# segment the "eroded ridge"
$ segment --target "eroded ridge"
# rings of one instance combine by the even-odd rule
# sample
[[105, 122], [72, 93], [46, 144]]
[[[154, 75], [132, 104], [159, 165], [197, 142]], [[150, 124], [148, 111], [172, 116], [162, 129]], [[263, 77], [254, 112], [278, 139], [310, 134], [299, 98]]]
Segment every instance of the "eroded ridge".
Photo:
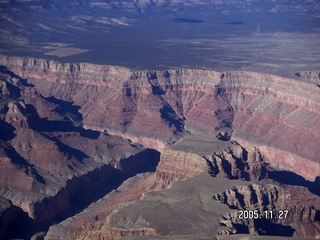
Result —
[[261, 153], [265, 155], [267, 161], [278, 167], [292, 171], [312, 181], [320, 174], [319, 160], [320, 156], [318, 149], [320, 138], [319, 132], [320, 106], [319, 88], [314, 81], [318, 74], [312, 74], [312, 80], [299, 81], [272, 75], [239, 71], [219, 73], [214, 71], [185, 69], [178, 70], [133, 72], [128, 69], [119, 67], [96, 65], [84, 63], [72, 64], [63, 64], [53, 61], [38, 59], [11, 57], [2, 56], [0, 62], [19, 75], [31, 82], [46, 97], [52, 96], [67, 101], [73, 101], [75, 105], [80, 106], [80, 112], [83, 117], [83, 124], [85, 128], [106, 131], [128, 138], [145, 146], [162, 150], [165, 144], [176, 142], [187, 133], [213, 133], [217, 130], [228, 127], [233, 129], [232, 138], [240, 143], [257, 147]]
[[[18, 220], [26, 219], [33, 232], [48, 228], [53, 221], [63, 221], [50, 229], [46, 239], [54, 239], [67, 236], [77, 239], [80, 235], [100, 237], [105, 233], [110, 233], [110, 239], [120, 236], [181, 234], [185, 223], [175, 226], [165, 224], [158, 227], [152, 216], [137, 216], [133, 210], [133, 218], [123, 226], [120, 220], [125, 207], [122, 203], [144, 199], [144, 193], [157, 189], [179, 186], [181, 180], [193, 179], [205, 172], [210, 178], [204, 177], [207, 182], [231, 179], [242, 183], [230, 190], [221, 189], [222, 195], [213, 194], [220, 207], [225, 203], [232, 208], [246, 209], [262, 203], [260, 211], [288, 208], [292, 215], [280, 226], [271, 221], [237, 221], [233, 215], [224, 216], [226, 230], [222, 228], [221, 233], [249, 233], [268, 234], [270, 229], [259, 228], [259, 224], [268, 223], [270, 228], [286, 226], [296, 236], [316, 236], [318, 232], [319, 207], [316, 203], [319, 195], [317, 178], [320, 174], [318, 145], [320, 140], [318, 122], [320, 114], [320, 104], [319, 89], [314, 80], [317, 76], [313, 74], [310, 83], [275, 76], [250, 72], [221, 72], [188, 69], [159, 71], [144, 71], [138, 72], [119, 67], [95, 65], [86, 63], [66, 64], [38, 59], [0, 56], [0, 63], [8, 67], [1, 67], [1, 162], [4, 166], [1, 181], [1, 195], [11, 201], [5, 202], [1, 221], [6, 222], [9, 211], [16, 212]], [[217, 230], [221, 214], [211, 209], [209, 201], [203, 192], [188, 203], [192, 205], [194, 200], [203, 214], [193, 229], [202, 229], [210, 213], [216, 217], [210, 228]], [[117, 202], [118, 192], [112, 190], [134, 181], [130, 178], [141, 172], [155, 172], [136, 180], [143, 185], [136, 191], [122, 187], [121, 203]], [[106, 211], [101, 215], [89, 208], [81, 215], [75, 215], [107, 193], [105, 200], [93, 205], [95, 209], [101, 209], [108, 197], [113, 198]], [[77, 191], [80, 186], [88, 186], [88, 194], [82, 195]], [[181, 210], [179, 219], [183, 222], [185, 212]], [[164, 205], [171, 211], [173, 201]], [[280, 176], [290, 176], [291, 182]], [[279, 186], [279, 182], [283, 184], [297, 186]], [[62, 229], [63, 235], [55, 235]], [[5, 225], [14, 226], [16, 221]], [[286, 199], [291, 204], [283, 205]], [[279, 167], [284, 171], [273, 171]], [[69, 219], [70, 214], [77, 217]], [[304, 195], [311, 197], [305, 200]], [[294, 218], [299, 220], [289, 222]]]
[[[0, 163], [1, 225], [0, 232], [3, 239], [24, 237], [29, 239], [35, 231], [45, 230], [54, 222], [60, 221], [82, 210], [90, 204], [115, 188], [128, 178], [142, 172], [154, 171], [159, 159], [159, 153], [154, 150], [145, 148], [138, 144], [134, 144], [120, 137], [95, 131], [86, 130], [81, 127], [81, 115], [77, 112], [78, 108], [67, 102], [51, 97], [44, 97], [34, 86], [2, 66], [0, 73]], [[78, 190], [85, 186], [85, 191]]]
[[315, 196], [311, 196], [306, 188], [295, 186], [282, 186], [270, 184], [251, 184], [247, 186], [235, 186], [231, 189], [222, 192], [213, 196], [214, 200], [219, 201], [227, 205], [232, 209], [238, 209], [221, 217], [221, 225], [228, 227], [228, 229], [223, 229], [220, 234], [250, 233], [250, 234], [278, 236], [293, 236], [301, 238], [319, 236], [319, 198]]
[[[297, 238], [312, 237], [319, 235], [319, 197], [309, 191], [308, 186], [301, 182], [294, 185], [282, 184], [275, 180], [268, 178], [279, 174], [270, 168], [257, 148], [244, 147], [233, 141], [228, 142], [219, 140], [213, 136], [209, 137], [189, 136], [173, 145], [166, 147], [162, 153], [155, 174], [148, 176], [142, 176], [118, 188], [116, 193], [90, 206], [86, 211], [55, 226], [50, 228], [46, 239], [55, 239], [62, 232], [69, 232], [68, 239], [89, 238], [101, 238], [114, 239], [120, 236], [130, 239], [144, 239], [138, 237], [147, 235], [156, 239], [170, 239], [170, 235], [180, 239], [191, 239], [198, 237], [205, 239], [224, 238], [228, 235], [240, 234], [297, 237]], [[239, 215], [239, 211], [258, 211], [259, 215], [251, 219]], [[129, 185], [137, 190], [133, 192], [138, 193], [145, 184], [149, 184], [150, 190], [139, 196], [132, 194]], [[115, 205], [109, 211], [110, 203], [124, 197], [130, 199], [128, 203]], [[139, 187], [131, 185], [138, 180]], [[101, 206], [105, 206], [105, 211], [101, 211]]]

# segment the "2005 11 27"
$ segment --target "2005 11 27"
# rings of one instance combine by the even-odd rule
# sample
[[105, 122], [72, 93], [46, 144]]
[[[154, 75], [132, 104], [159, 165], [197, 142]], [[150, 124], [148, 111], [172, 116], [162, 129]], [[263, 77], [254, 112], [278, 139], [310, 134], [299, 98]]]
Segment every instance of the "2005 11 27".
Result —
[[261, 213], [260, 212], [259, 210], [239, 210], [238, 213], [238, 218], [240, 219], [244, 219], [246, 220], [263, 218], [271, 220], [283, 220], [287, 218], [288, 216], [289, 211], [287, 210], [266, 210]]

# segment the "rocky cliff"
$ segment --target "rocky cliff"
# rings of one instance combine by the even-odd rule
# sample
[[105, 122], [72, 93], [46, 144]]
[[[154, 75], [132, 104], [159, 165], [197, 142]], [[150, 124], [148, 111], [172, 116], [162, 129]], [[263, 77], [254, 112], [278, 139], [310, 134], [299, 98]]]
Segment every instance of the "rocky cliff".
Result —
[[[161, 228], [161, 226], [156, 226], [141, 217], [143, 219], [137, 220], [135, 216], [132, 221], [128, 220], [114, 223], [119, 227], [113, 226], [110, 222], [113, 215], [117, 215], [117, 210], [127, 205], [121, 201], [132, 201], [145, 198], [145, 194], [140, 194], [144, 191], [149, 190], [165, 189], [169, 186], [172, 187], [173, 182], [190, 179], [202, 173], [204, 173], [220, 179], [239, 179], [257, 182], [267, 177], [268, 172], [263, 158], [257, 149], [251, 148], [246, 149], [234, 142], [226, 143], [214, 137], [206, 139], [207, 144], [203, 142], [198, 142], [197, 137], [188, 137], [173, 145], [166, 147], [161, 154], [159, 163], [154, 174], [149, 176], [141, 176], [130, 179], [122, 186], [117, 189], [117, 193], [110, 194], [101, 200], [93, 204], [82, 213], [70, 218], [59, 224], [50, 228], [45, 239], [55, 239], [67, 236], [70, 239], [98, 239], [102, 237], [109, 239], [115, 239], [120, 236], [145, 235], [157, 235], [162, 234], [155, 230]], [[262, 196], [261, 201], [265, 198]]]
[[[208, 229], [208, 224], [212, 223], [210, 230], [210, 240], [215, 234], [218, 238], [233, 234], [242, 234], [295, 237], [302, 239], [319, 235], [319, 197], [310, 193], [308, 189], [302, 184], [296, 186], [281, 184], [266, 177], [275, 173], [272, 169], [268, 169], [263, 157], [257, 149], [251, 148], [245, 149], [234, 141], [229, 147], [208, 153], [201, 155], [195, 147], [194, 143], [182, 151], [181, 146], [186, 147], [185, 139], [173, 145], [165, 148], [161, 155], [155, 174], [147, 176], [141, 176], [128, 180], [126, 184], [120, 187], [114, 192], [91, 206], [82, 213], [50, 228], [45, 239], [57, 239], [63, 236], [69, 239], [115, 239], [119, 238], [138, 239], [139, 235], [154, 236], [155, 239], [161, 239], [163, 235], [172, 234], [177, 234], [176, 229], [183, 228], [192, 222], [191, 239], [194, 239], [200, 228], [203, 236]], [[239, 210], [258, 210], [260, 216], [256, 219], [240, 219]], [[194, 180], [204, 174], [214, 176], [210, 184], [203, 180], [198, 181]], [[278, 217], [281, 210], [286, 211], [281, 219], [275, 219], [265, 215], [265, 211], [273, 211], [273, 215]], [[149, 193], [141, 194], [141, 189], [145, 190], [147, 185], [149, 190], [171, 187], [169, 189]], [[214, 202], [220, 202], [231, 208], [230, 212], [223, 210], [219, 211], [222, 207]], [[228, 181], [232, 188], [219, 192], [228, 185], [222, 181]], [[212, 196], [213, 202], [206, 195], [215, 191], [219, 191]], [[198, 190], [204, 188], [204, 193], [197, 195]], [[185, 239], [189, 235], [183, 235], [180, 239]], [[206, 217], [210, 218], [209, 223], [205, 222]], [[215, 225], [216, 217], [220, 224]], [[195, 208], [196, 204], [200, 204], [200, 208]]]
[[[213, 196], [214, 200], [219, 201], [227, 205], [232, 209], [239, 209], [223, 216], [221, 220], [222, 224], [230, 228], [230, 233], [234, 231], [238, 233], [242, 231], [260, 235], [271, 235], [294, 236], [301, 238], [312, 237], [320, 233], [319, 228], [318, 216], [319, 212], [319, 197], [309, 197], [306, 189], [301, 187], [291, 186], [264, 185], [253, 184], [251, 185], [238, 187], [236, 186], [228, 190]], [[257, 217], [240, 214], [241, 211], [252, 211], [259, 211]], [[269, 214], [272, 210], [272, 216]]]
[[187, 149], [185, 150], [178, 150], [174, 148], [167, 148], [163, 151], [156, 171], [158, 180], [159, 179], [167, 185], [172, 182], [189, 178], [203, 172], [207, 172], [214, 177], [221, 177], [231, 179], [238, 179], [251, 180], [257, 182], [267, 177], [266, 164], [259, 151], [259, 150], [252, 148], [247, 148], [247, 150], [235, 142], [231, 142], [231, 145], [227, 148], [212, 152], [212, 154], [207, 154], [199, 152], [193, 152]]
[[226, 72], [222, 73], [206, 70], [193, 70], [189, 69], [179, 70], [135, 72], [124, 68], [86, 64], [64, 64], [38, 59], [7, 57], [2, 56], [0, 62], [35, 85], [46, 98], [52, 96], [65, 101], [72, 101], [76, 105], [81, 107], [80, 112], [83, 117], [83, 126], [87, 128], [111, 132], [144, 144], [162, 149], [164, 144], [175, 142], [189, 132], [194, 133], [213, 133], [218, 130], [227, 127], [233, 129], [232, 138], [238, 142], [258, 148], [268, 161], [276, 166], [293, 171], [311, 180], [320, 175], [319, 159], [320, 152], [316, 150], [320, 140], [318, 120], [320, 119], [320, 104], [319, 89], [316, 84], [269, 75], [250, 72]]
[[[53, 98], [47, 98], [41, 95], [33, 85], [26, 83], [22, 78], [2, 66], [0, 73], [0, 120], [1, 124], [0, 135], [0, 195], [12, 203], [13, 207], [6, 207], [6, 203], [1, 205], [4, 209], [0, 219], [1, 225], [1, 234], [4, 238], [28, 236], [38, 229], [46, 228], [52, 221], [56, 221], [80, 210], [128, 178], [138, 173], [146, 171], [154, 171], [160, 156], [156, 151], [144, 148], [140, 145], [131, 143], [120, 137], [98, 132], [86, 130], [81, 127], [81, 117], [76, 108], [69, 103]], [[86, 191], [78, 191], [82, 186], [86, 186]], [[8, 217], [9, 211], [12, 216]], [[22, 221], [26, 223], [18, 224]]]
[[[0, 180], [2, 196], [11, 200], [13, 204], [28, 213], [28, 224], [34, 232], [49, 227], [51, 222], [62, 220], [86, 207], [120, 185], [126, 179], [142, 172], [157, 171], [152, 176], [140, 179], [141, 189], [125, 189], [121, 196], [123, 202], [139, 199], [145, 191], [168, 187], [175, 181], [184, 180], [205, 172], [214, 177], [260, 182], [267, 178], [287, 184], [295, 184], [301, 187], [273, 188], [259, 184], [229, 190], [214, 196], [218, 200], [232, 208], [244, 209], [261, 206], [258, 210], [288, 208], [291, 212], [285, 223], [298, 236], [308, 236], [307, 230], [317, 234], [318, 208], [314, 195], [306, 202], [303, 195], [296, 193], [308, 191], [318, 194], [317, 183], [312, 181], [320, 175], [318, 146], [320, 139], [318, 122], [320, 118], [319, 89], [313, 81], [298, 81], [271, 75], [248, 72], [221, 72], [188, 69], [160, 71], [131, 71], [125, 68], [82, 63], [76, 64], [66, 64], [38, 59], [10, 57], [1, 56], [0, 63], [8, 67], [1, 67], [1, 154], [2, 172]], [[120, 236], [131, 235], [158, 234], [153, 227], [129, 228], [113, 227], [100, 221], [94, 223], [96, 218], [103, 220], [119, 207], [119, 195], [114, 193], [114, 198], [110, 203], [108, 212], [94, 216], [81, 215], [50, 229], [47, 239], [57, 238], [59, 231], [76, 239], [78, 235], [99, 237], [105, 232], [111, 239]], [[242, 231], [261, 234], [270, 230], [259, 228], [262, 222], [238, 221], [231, 216], [228, 232]], [[292, 183], [282, 179], [269, 165], [295, 172]], [[150, 150], [131, 142], [137, 142], [161, 151]], [[85, 194], [76, 190], [81, 186], [89, 186]], [[296, 173], [311, 181], [301, 180]], [[268, 226], [278, 226], [271, 221]], [[89, 223], [83, 223], [81, 219], [87, 219]], [[16, 213], [19, 220], [23, 217]], [[294, 195], [299, 200], [293, 201]]]

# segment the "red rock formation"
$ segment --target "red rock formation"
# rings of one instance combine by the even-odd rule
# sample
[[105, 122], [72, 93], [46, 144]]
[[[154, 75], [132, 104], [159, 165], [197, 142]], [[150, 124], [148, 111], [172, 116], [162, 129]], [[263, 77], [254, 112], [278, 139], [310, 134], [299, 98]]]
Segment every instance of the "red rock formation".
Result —
[[0, 183], [2, 187], [7, 189], [11, 188], [16, 189], [29, 191], [33, 189], [33, 188], [38, 182], [35, 175], [33, 175], [30, 166], [20, 166], [16, 164], [13, 160], [18, 160], [14, 159], [13, 150], [9, 145], [1, 141], [1, 150], [0, 161], [1, 165], [0, 170]]
[[127, 203], [141, 198], [145, 192], [147, 192], [161, 187], [155, 183], [155, 173], [149, 174], [140, 174], [124, 182], [117, 190], [113, 191], [95, 203], [91, 205], [83, 212], [78, 214], [71, 218], [67, 219], [63, 222], [50, 228], [45, 239], [55, 239], [60, 238], [77, 239], [82, 238], [99, 239], [103, 238], [108, 239], [115, 239], [122, 236], [139, 235], [155, 235], [154, 229], [150, 228], [122, 229], [113, 228], [106, 226], [106, 218], [114, 211], [121, 206]]
[[166, 186], [172, 182], [189, 178], [203, 172], [207, 172], [212, 176], [223, 177], [231, 179], [244, 179], [258, 182], [262, 179], [267, 177], [267, 171], [265, 167], [265, 163], [260, 153], [257, 149], [250, 149], [246, 150], [237, 143], [233, 142], [232, 146], [222, 150], [209, 154], [201, 154], [192, 152], [167, 148], [162, 153], [157, 169], [157, 179]]
[[[320, 175], [319, 160], [320, 152], [316, 151], [320, 139], [318, 121], [320, 117], [320, 99], [317, 88], [312, 84], [296, 81], [275, 76], [246, 72], [231, 72], [221, 73], [204, 70], [179, 70], [132, 72], [124, 68], [86, 64], [62, 64], [55, 62], [36, 59], [25, 59], [9, 57], [1, 57], [0, 62], [32, 83], [35, 87], [20, 84], [18, 76], [4, 79], [2, 85], [1, 120], [5, 127], [0, 130], [10, 134], [2, 142], [2, 162], [1, 195], [11, 200], [16, 205], [28, 212], [29, 216], [41, 222], [52, 218], [70, 206], [69, 198], [77, 195], [76, 189], [82, 185], [88, 185], [97, 175], [99, 179], [90, 191], [94, 191], [100, 184], [118, 171], [129, 176], [143, 165], [138, 159], [155, 160], [145, 156], [131, 157], [132, 165], [121, 160], [137, 154], [142, 148], [118, 137], [79, 129], [73, 123], [80, 124], [81, 118], [73, 106], [80, 106], [83, 125], [87, 128], [113, 133], [154, 148], [163, 150], [154, 185], [159, 186], [166, 186], [174, 181], [185, 179], [206, 171], [215, 176], [259, 181], [267, 176], [264, 159], [276, 166], [293, 171], [311, 180]], [[180, 139], [188, 133], [213, 133], [226, 127], [233, 128], [232, 138], [246, 147], [247, 150], [234, 142], [232, 146], [223, 150], [208, 154], [176, 149], [164, 146]], [[298, 221], [291, 225], [302, 237], [305, 230], [315, 231], [315, 211], [308, 206], [314, 206], [314, 201], [303, 206], [296, 203], [289, 206]], [[143, 230], [105, 229], [111, 237], [129, 234], [142, 234]], [[269, 188], [265, 193], [254, 193], [262, 199], [276, 198]], [[279, 207], [285, 207], [283, 199], [278, 201]], [[75, 102], [63, 108], [64, 101]], [[303, 211], [293, 208], [292, 205], [304, 207]], [[25, 181], [16, 181], [13, 176], [18, 176]], [[42, 211], [54, 207], [54, 211]], [[150, 229], [144, 233], [153, 234]], [[249, 227], [255, 227], [250, 222]], [[58, 126], [59, 130], [52, 131]], [[301, 221], [304, 225], [298, 226]]]
[[[108, 220], [113, 208], [116, 213], [115, 200], [119, 205], [126, 197], [126, 201], [131, 201], [138, 196], [132, 193], [140, 193], [140, 186], [153, 183], [164, 188], [174, 181], [190, 178], [202, 172], [208, 171], [211, 175], [221, 178], [244, 178], [259, 182], [268, 175], [260, 152], [256, 149], [245, 149], [234, 142], [231, 147], [204, 156], [191, 152], [188, 148], [184, 151], [168, 146], [162, 153], [154, 179], [142, 178], [136, 182], [137, 191], [132, 191], [135, 181], [130, 180], [131, 186], [120, 188], [100, 201], [90, 206], [87, 210], [73, 218], [70, 218], [54, 227], [50, 228], [46, 239], [55, 239], [62, 236], [68, 236], [68, 239], [88, 238], [93, 239], [99, 239], [103, 237], [107, 239], [115, 239], [121, 236], [142, 235], [155, 235], [160, 234], [152, 230], [153, 225], [141, 220], [143, 226], [148, 226], [150, 231], [143, 231], [145, 228], [126, 229], [128, 222], [124, 219], [120, 222], [114, 222], [118, 227], [110, 227]], [[279, 186], [278, 183], [263, 179], [261, 184], [252, 183], [244, 186], [238, 186], [215, 195], [214, 199], [222, 202], [234, 209], [259, 210], [261, 214], [266, 210], [288, 210], [288, 216], [283, 220], [276, 222], [260, 218], [256, 221], [240, 220], [236, 214], [226, 214], [220, 222], [228, 228], [220, 228], [218, 234], [234, 234], [239, 233], [240, 226], [248, 227], [248, 232], [255, 235], [281, 233], [277, 231], [291, 231], [283, 234], [294, 233], [296, 237], [316, 236], [319, 232], [317, 212], [319, 208], [319, 197], [311, 194], [305, 187], [295, 186]], [[275, 228], [276, 232], [270, 232], [270, 228]], [[118, 208], [122, 207], [121, 203]]]
[[96, 226], [92, 223], [90, 230], [86, 228], [90, 227], [90, 225], [78, 230], [79, 232], [80, 233], [76, 234], [69, 239], [78, 239], [84, 237], [82, 236], [87, 236], [94, 240], [97, 239], [97, 240], [102, 238], [106, 240], [112, 240], [122, 238], [128, 236], [155, 236], [156, 234], [154, 230], [155, 229], [150, 228], [132, 229], [128, 229], [108, 228], [98, 229], [97, 233], [99, 234], [95, 235]]
[[[107, 191], [110, 183], [116, 184], [137, 173], [145, 171], [154, 171], [159, 156], [151, 150], [147, 150], [137, 144], [132, 144], [127, 140], [120, 137], [93, 131], [87, 131], [72, 124], [75, 122], [79, 124], [78, 113], [72, 110], [72, 105], [53, 98], [45, 98], [33, 86], [23, 83], [21, 78], [13, 73], [1, 68], [0, 81], [0, 121], [1, 125], [0, 132], [0, 192], [1, 196], [11, 201], [16, 211], [10, 211], [13, 215], [15, 232], [8, 229], [10, 220], [6, 214], [0, 216], [0, 236], [10, 230], [10, 234], [6, 237], [19, 237], [23, 234], [28, 237], [32, 228], [22, 233], [27, 226], [50, 221], [76, 205], [75, 198], [86, 199], [79, 205], [90, 203], [98, 191]], [[85, 185], [87, 191], [77, 191]], [[23, 220], [26, 226], [17, 223]], [[28, 214], [22, 218], [23, 211]]]
[[161, 182], [165, 187], [172, 182], [189, 178], [198, 174], [202, 172], [208, 171], [207, 164], [204, 158], [198, 154], [187, 152], [180, 151], [169, 149], [165, 149], [162, 154], [160, 161], [157, 168], [157, 173], [156, 171], [158, 181]]
[[[292, 226], [294, 230], [294, 236], [301, 238], [317, 236], [320, 232], [319, 228], [319, 223], [317, 219], [317, 209], [319, 209], [319, 197], [315, 196], [310, 196], [305, 188], [294, 186], [285, 186], [281, 187], [276, 185], [262, 185], [254, 184], [247, 186], [235, 187], [224, 192], [213, 196], [214, 200], [220, 201], [226, 204], [231, 208], [241, 210], [256, 210], [259, 212], [259, 216], [254, 219], [244, 219], [243, 217], [239, 218], [239, 211], [234, 212], [222, 220], [222, 222], [232, 229], [233, 228], [237, 228], [236, 224], [249, 226], [248, 231], [252, 234], [270, 234], [270, 229], [267, 229], [267, 225], [275, 223], [287, 226]], [[273, 211], [273, 219], [270, 219], [270, 215], [266, 215], [265, 211]], [[279, 211], [284, 211], [284, 210], [288, 212], [279, 219]], [[265, 226], [261, 223], [264, 222]]]
[[320, 175], [320, 168], [319, 164], [320, 152], [315, 150], [320, 142], [320, 129], [317, 123], [320, 118], [320, 100], [318, 89], [312, 84], [271, 75], [246, 72], [231, 72], [221, 73], [204, 70], [179, 70], [136, 72], [132, 72], [124, 68], [86, 64], [61, 64], [56, 62], [37, 59], [26, 59], [2, 56], [0, 62], [34, 84], [45, 97], [53, 96], [68, 101], [72, 100], [77, 105], [81, 106], [81, 112], [83, 116], [83, 123], [86, 128], [109, 131], [153, 147], [163, 148], [160, 142], [171, 143], [177, 140], [187, 131], [195, 133], [204, 132], [213, 132], [217, 129], [231, 125], [234, 130], [232, 138], [238, 142], [258, 148], [268, 161], [276, 166], [293, 171], [311, 180]]
[[[319, 111], [320, 107], [317, 101], [319, 97], [318, 91], [313, 85], [273, 76], [248, 73], [230, 73], [225, 76], [226, 79], [222, 81], [222, 88], [228, 96], [236, 112], [233, 124], [234, 131], [233, 138], [237, 141], [243, 144], [257, 146], [265, 157], [266, 155], [268, 161], [277, 165], [295, 172], [309, 179], [314, 180], [319, 173], [319, 153], [316, 151], [319, 139], [319, 126], [315, 123], [319, 118]], [[300, 168], [301, 165], [310, 166], [305, 168]], [[256, 81], [259, 81], [259, 85], [255, 87]], [[279, 153], [279, 156], [274, 156], [274, 153]], [[235, 90], [239, 94], [234, 94]]]
[[155, 235], [154, 230], [150, 231], [146, 231], [140, 228], [132, 229], [110, 228], [105, 219], [124, 203], [139, 199], [143, 196], [143, 193], [151, 190], [168, 187], [173, 182], [187, 179], [204, 172], [208, 172], [212, 175], [229, 178], [243, 178], [255, 180], [259, 180], [265, 176], [265, 171], [262, 158], [257, 150], [253, 149], [246, 150], [236, 143], [232, 143], [231, 146], [224, 150], [202, 156], [201, 153], [180, 150], [170, 147], [165, 148], [160, 157], [160, 161], [157, 167], [155, 174], [149, 175], [140, 175], [128, 180], [119, 188], [115, 191], [107, 195], [102, 199], [92, 205], [82, 213], [68, 219], [56, 226], [51, 227], [47, 235], [46, 239], [53, 239], [65, 237], [69, 239], [78, 239], [80, 236], [92, 239], [98, 239], [103, 236], [108, 239], [114, 239], [122, 234], [129, 235]]

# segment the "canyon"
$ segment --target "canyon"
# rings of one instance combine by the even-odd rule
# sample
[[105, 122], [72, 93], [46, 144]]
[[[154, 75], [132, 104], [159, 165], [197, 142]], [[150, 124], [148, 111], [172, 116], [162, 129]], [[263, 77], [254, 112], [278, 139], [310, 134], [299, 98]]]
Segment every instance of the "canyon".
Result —
[[58, 0], [0, 0], [0, 240], [19, 239], [45, 240], [70, 239], [186, 240], [201, 239], [205, 240], [244, 239], [251, 240], [320, 239], [320, 49], [319, 0], [244, 0], [125, 0], [121, 1], [75, 0], [66, 1]]
[[196, 70], [190, 69], [159, 71], [132, 72], [128, 69], [110, 66], [87, 64], [62, 64], [57, 62], [38, 59], [29, 59], [5, 57], [0, 57], [0, 63], [35, 86], [44, 97], [52, 97], [71, 102], [76, 106], [80, 107], [79, 112], [82, 116], [83, 128], [92, 130], [105, 131], [122, 136], [156, 149], [161, 150], [165, 144], [172, 144], [187, 134], [212, 133], [225, 129], [232, 129], [232, 139], [244, 145], [257, 147], [261, 153], [267, 157], [267, 161], [280, 168], [292, 171], [311, 181], [320, 175], [319, 161], [320, 157], [320, 151], [317, 150], [320, 142], [320, 127], [317, 123], [320, 116], [320, 102], [319, 89], [313, 81], [300, 81], [271, 75], [248, 72], [226, 72], [222, 73], [208, 70]]
[[[210, 70], [189, 69], [148, 71], [134, 71], [123, 67], [78, 63], [61, 63], [51, 60], [5, 56], [0, 57], [1, 75], [1, 195], [3, 199], [1, 219], [2, 238], [29, 236], [36, 233], [48, 239], [115, 239], [121, 237], [132, 239], [145, 235], [155, 238], [162, 236], [186, 239], [201, 235], [202, 239], [222, 238], [228, 234], [277, 235], [300, 238], [318, 236], [320, 232], [319, 219], [319, 203], [320, 153], [318, 149], [320, 142], [318, 121], [320, 117], [320, 97], [317, 82], [320, 78], [317, 73], [299, 73], [299, 80], [272, 75], [240, 71], [218, 72]], [[267, 219], [239, 221], [236, 209], [256, 209], [260, 211], [285, 209], [289, 211], [289, 217], [277, 224]], [[31, 231], [22, 228], [12, 233], [18, 221], [25, 221]], [[189, 217], [194, 218], [193, 214], [200, 214], [201, 218], [188, 227]], [[181, 208], [174, 216], [170, 213], [177, 203]], [[172, 225], [164, 222], [168, 217], [177, 223]], [[87, 190], [78, 192], [85, 185]], [[155, 218], [158, 213], [164, 218]], [[188, 194], [189, 204], [185, 203]], [[209, 220], [210, 226], [204, 227]]]

